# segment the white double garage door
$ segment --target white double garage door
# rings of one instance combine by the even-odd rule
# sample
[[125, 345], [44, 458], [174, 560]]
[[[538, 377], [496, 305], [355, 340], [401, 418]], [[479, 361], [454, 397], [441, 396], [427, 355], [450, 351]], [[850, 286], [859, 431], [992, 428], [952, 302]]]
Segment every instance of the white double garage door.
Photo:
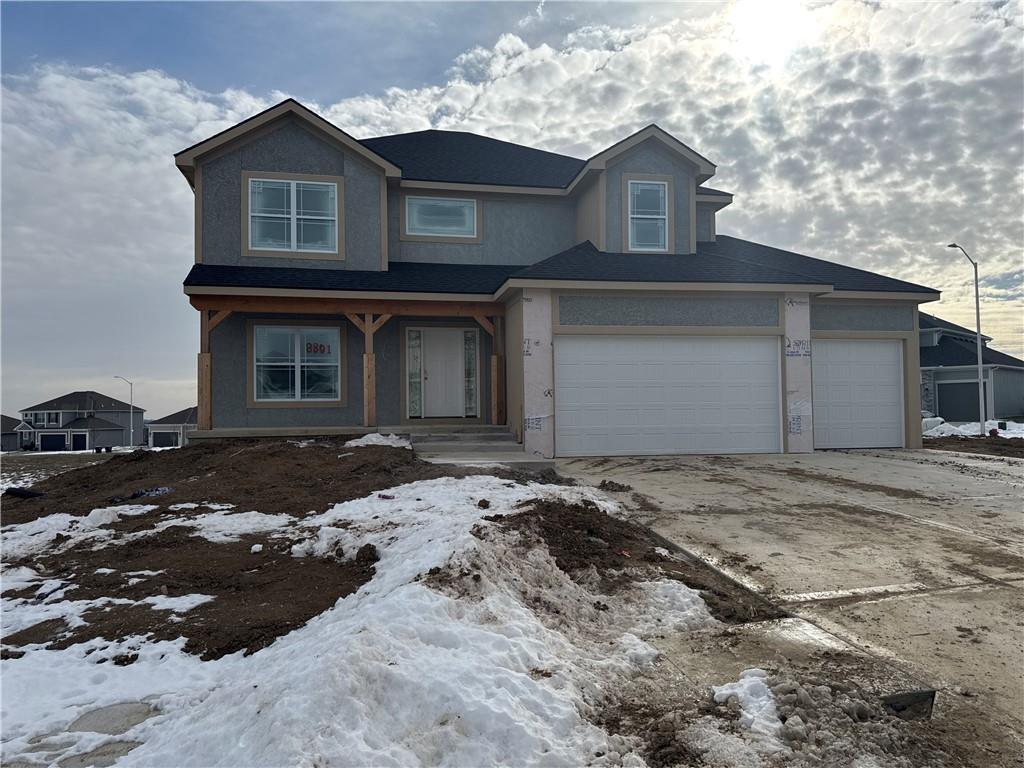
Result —
[[[604, 335], [555, 336], [554, 347], [555, 449], [558, 456], [698, 454], [774, 452], [783, 451], [782, 356], [779, 337]], [[814, 340], [812, 350], [814, 445], [818, 448], [895, 447], [903, 445], [903, 382], [901, 342], [886, 340]]]

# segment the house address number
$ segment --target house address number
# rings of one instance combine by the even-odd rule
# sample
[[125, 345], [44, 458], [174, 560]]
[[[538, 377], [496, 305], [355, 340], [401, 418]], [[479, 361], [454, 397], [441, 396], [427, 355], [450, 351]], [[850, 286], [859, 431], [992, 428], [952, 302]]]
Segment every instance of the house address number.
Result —
[[305, 348], [306, 354], [318, 354], [322, 355], [331, 353], [331, 345], [322, 343], [312, 342], [307, 342]]

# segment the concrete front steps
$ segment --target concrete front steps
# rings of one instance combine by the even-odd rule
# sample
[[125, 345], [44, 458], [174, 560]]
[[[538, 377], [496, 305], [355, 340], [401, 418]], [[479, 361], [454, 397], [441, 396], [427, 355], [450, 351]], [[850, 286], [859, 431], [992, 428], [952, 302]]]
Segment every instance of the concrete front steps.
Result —
[[552, 460], [539, 457], [528, 456], [506, 426], [476, 425], [425, 428], [426, 425], [416, 425], [417, 429], [413, 430], [406, 429], [414, 450], [419, 457], [429, 462], [472, 466], [477, 465], [501, 464], [517, 470], [538, 471], [555, 467]]

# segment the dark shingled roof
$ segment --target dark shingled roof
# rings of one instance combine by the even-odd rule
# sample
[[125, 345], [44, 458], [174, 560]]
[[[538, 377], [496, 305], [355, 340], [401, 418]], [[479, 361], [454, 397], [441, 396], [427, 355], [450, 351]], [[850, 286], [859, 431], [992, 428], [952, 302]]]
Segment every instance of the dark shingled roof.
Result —
[[[76, 391], [21, 410], [22, 412], [43, 410], [58, 411], [129, 411], [130, 404], [94, 391]], [[135, 411], [144, 411], [145, 409], [140, 406], [134, 406]]]
[[[923, 330], [936, 328], [954, 332], [969, 336], [973, 339], [976, 335], [975, 331], [966, 328], [955, 324], [933, 315], [923, 312], [919, 312], [919, 328]], [[989, 340], [992, 338], [982, 334], [983, 340]]]
[[465, 132], [437, 130], [422, 131], [363, 139], [362, 145], [402, 168], [402, 179], [443, 182], [563, 188], [568, 185], [584, 166], [586, 161], [572, 157]]
[[197, 407], [190, 407], [153, 421], [149, 422], [149, 426], [160, 425], [185, 425], [197, 423]]
[[894, 292], [939, 293], [932, 289], [857, 269], [726, 236], [719, 236], [717, 243], [699, 243], [696, 254], [667, 254], [611, 253], [599, 251], [589, 240], [532, 265], [464, 265], [404, 262], [392, 262], [387, 272], [194, 264], [184, 283], [188, 286], [309, 289], [314, 290], [487, 294], [494, 292], [508, 279], [612, 281], [635, 282], [680, 282], [792, 284], [833, 286], [836, 290]]
[[702, 186], [698, 186], [696, 189], [696, 194], [701, 195], [728, 196], [732, 197], [732, 193]]
[[335, 290], [479, 294], [494, 292], [510, 275], [523, 267], [514, 265], [462, 265], [406, 262], [391, 262], [387, 271], [336, 270], [332, 269], [234, 266], [199, 264], [193, 266], [185, 281], [185, 286], [243, 287], [250, 288], [285, 288], [319, 290]]
[[85, 430], [97, 430], [101, 431], [108, 430], [122, 430], [127, 428], [95, 416], [89, 417], [78, 418], [59, 428], [62, 429]]
[[9, 433], [13, 433], [20, 422], [20, 419], [18, 419], [4, 415], [0, 415], [0, 432], [5, 434]]
[[[921, 346], [920, 351], [920, 367], [969, 366], [978, 364], [975, 341], [967, 341], [943, 335], [936, 346]], [[1024, 361], [994, 349], [982, 346], [982, 358], [983, 364], [1024, 368]]]

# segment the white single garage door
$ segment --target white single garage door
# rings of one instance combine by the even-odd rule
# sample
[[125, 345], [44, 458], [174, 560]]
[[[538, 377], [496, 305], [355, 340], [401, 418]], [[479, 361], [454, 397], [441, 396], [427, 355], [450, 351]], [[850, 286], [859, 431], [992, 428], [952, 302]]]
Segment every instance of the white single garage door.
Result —
[[863, 448], [902, 447], [904, 412], [902, 342], [895, 340], [812, 340], [813, 409], [814, 444], [816, 448]]
[[556, 336], [554, 345], [556, 455], [565, 456], [746, 453], [781, 451], [780, 396], [780, 349], [778, 337], [590, 336]]

